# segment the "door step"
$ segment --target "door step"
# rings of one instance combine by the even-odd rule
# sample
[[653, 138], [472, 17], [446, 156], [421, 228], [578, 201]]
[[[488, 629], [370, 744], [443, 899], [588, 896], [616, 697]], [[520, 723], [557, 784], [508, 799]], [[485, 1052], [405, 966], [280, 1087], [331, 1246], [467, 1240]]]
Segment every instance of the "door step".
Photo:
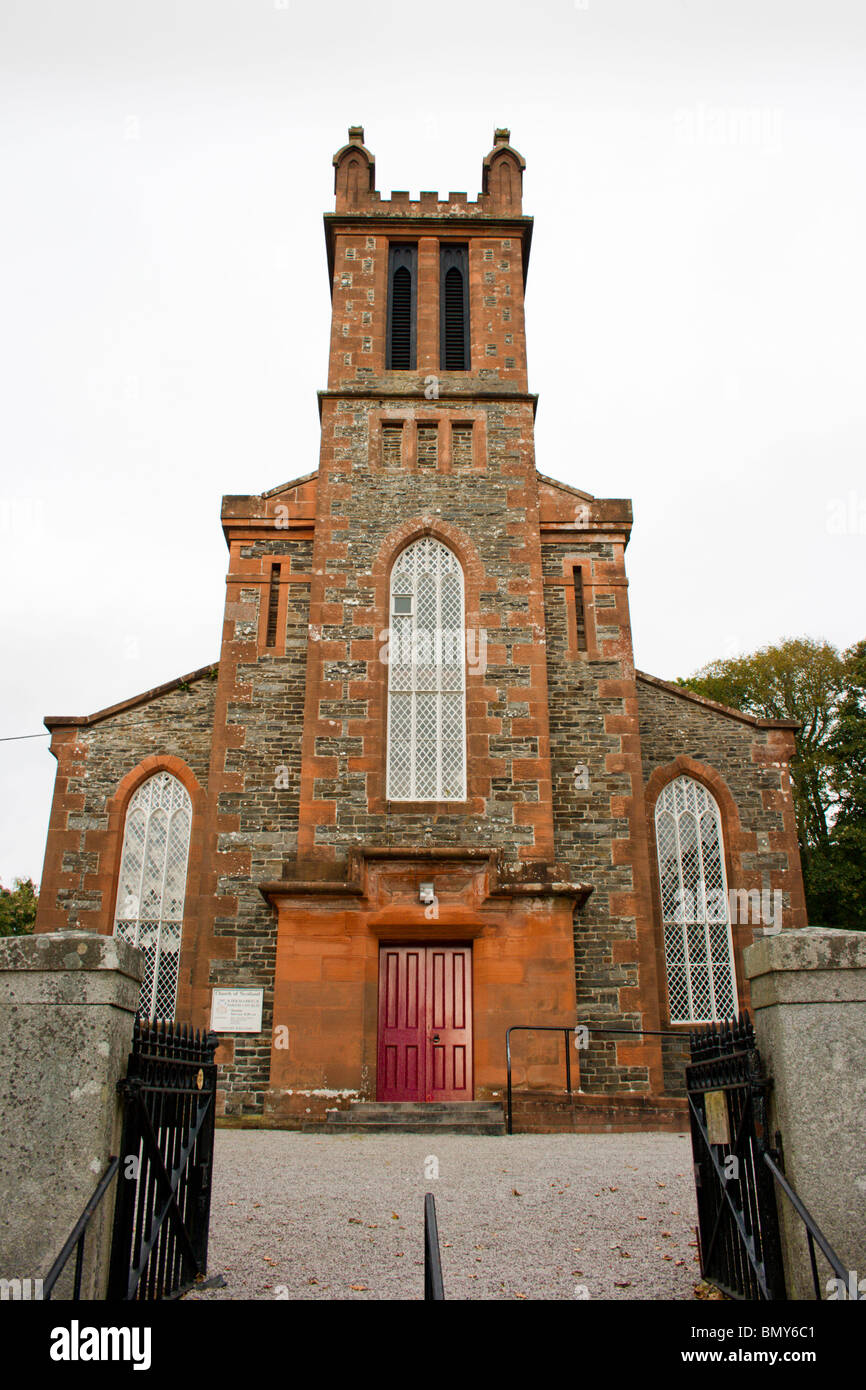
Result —
[[[346, 1110], [328, 1110], [325, 1129], [337, 1133], [400, 1133], [501, 1135], [505, 1133], [504, 1110], [501, 1102], [355, 1102]], [[304, 1130], [322, 1132], [322, 1125], [303, 1125]]]

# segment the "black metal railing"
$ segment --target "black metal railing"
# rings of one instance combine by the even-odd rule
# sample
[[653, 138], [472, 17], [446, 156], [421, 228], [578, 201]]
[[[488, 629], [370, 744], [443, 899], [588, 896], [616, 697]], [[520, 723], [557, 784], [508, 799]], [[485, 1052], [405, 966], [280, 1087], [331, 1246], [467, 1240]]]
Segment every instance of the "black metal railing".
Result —
[[692, 1030], [690, 1041], [691, 1061], [686, 1071], [699, 1226], [699, 1253], [703, 1277], [732, 1299], [778, 1301], [786, 1298], [778, 1214], [772, 1175], [762, 1160], [768, 1149], [768, 1082], [756, 1045], [752, 1023], [745, 1012], [737, 1018]]
[[42, 1289], [42, 1299], [50, 1300], [54, 1289], [73, 1251], [76, 1255], [72, 1299], [76, 1301], [80, 1300], [84, 1258], [85, 1240], [90, 1225], [119, 1168], [120, 1156], [111, 1156], [105, 1173], [91, 1196], [43, 1282]]
[[121, 1150], [124, 1172], [116, 1203], [108, 1298], [150, 1300], [175, 1297], [205, 1277], [207, 1261], [217, 1070], [214, 1059], [219, 1037], [193, 1030], [189, 1025], [136, 1019], [127, 1077], [117, 1085], [124, 1099], [124, 1124]]
[[816, 1245], [845, 1289], [849, 1290], [849, 1273], [784, 1173], [781, 1136], [776, 1132], [774, 1146], [769, 1143], [768, 1122], [771, 1079], [766, 1075], [749, 1015], [743, 1012], [737, 1018], [695, 1029], [690, 1038], [691, 1062], [686, 1071], [699, 1219], [699, 1251], [703, 1276], [731, 1298], [777, 1300], [787, 1299], [782, 1257], [777, 1189], [783, 1193], [805, 1228], [815, 1298], [821, 1300]]
[[836, 1278], [842, 1282], [843, 1287], [859, 1301], [865, 1299], [856, 1288], [851, 1289], [850, 1274], [787, 1179], [770, 1152], [763, 1152], [763, 1160], [778, 1186], [783, 1192], [805, 1227], [815, 1299], [821, 1302], [822, 1296], [819, 1281], [815, 1245], [817, 1244], [833, 1270]]
[[563, 1034], [565, 1042], [566, 1095], [572, 1097], [572, 1063], [569, 1042], [569, 1036], [579, 1037], [580, 1029], [585, 1027], [588, 1036], [592, 1034], [606, 1034], [627, 1037], [631, 1036], [640, 1037], [649, 1036], [683, 1038], [683, 1034], [671, 1031], [648, 1030], [629, 1028], [618, 1028], [589, 1023], [582, 1025], [512, 1025], [505, 1031], [507, 1079], [506, 1114], [506, 1131], [510, 1136], [513, 1132], [513, 1081], [512, 1074], [511, 1033], [516, 1031], [549, 1032]]
[[428, 1192], [425, 1196], [424, 1211], [424, 1242], [425, 1248], [424, 1271], [424, 1301], [441, 1301], [445, 1300], [435, 1202], [434, 1195]]

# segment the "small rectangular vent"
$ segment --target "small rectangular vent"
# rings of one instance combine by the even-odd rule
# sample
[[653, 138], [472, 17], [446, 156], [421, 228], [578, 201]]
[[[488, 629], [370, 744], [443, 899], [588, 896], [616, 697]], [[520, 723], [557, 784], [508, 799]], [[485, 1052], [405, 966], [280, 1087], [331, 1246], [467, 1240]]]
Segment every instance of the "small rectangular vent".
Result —
[[583, 572], [581, 568], [575, 568], [573, 572], [574, 578], [574, 596], [576, 623], [577, 651], [587, 651], [586, 618], [583, 585]]
[[397, 469], [401, 467], [402, 457], [402, 439], [403, 427], [402, 422], [383, 422], [381, 428], [382, 450], [382, 462], [384, 467]]
[[281, 566], [277, 563], [272, 563], [271, 568], [268, 607], [266, 645], [269, 649], [275, 647], [277, 642], [277, 627]]
[[473, 458], [473, 424], [452, 424], [452, 460], [454, 468], [466, 468], [472, 466]]
[[438, 464], [438, 425], [417, 425], [417, 461], [419, 467], [436, 468]]

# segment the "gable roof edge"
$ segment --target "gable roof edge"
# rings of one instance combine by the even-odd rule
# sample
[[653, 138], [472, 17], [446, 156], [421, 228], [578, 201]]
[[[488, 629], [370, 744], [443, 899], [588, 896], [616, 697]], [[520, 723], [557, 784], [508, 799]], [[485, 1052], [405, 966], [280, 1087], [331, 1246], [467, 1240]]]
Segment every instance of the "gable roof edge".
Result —
[[197, 680], [209, 678], [215, 681], [220, 662], [215, 662], [110, 706], [84, 716], [44, 716], [43, 723], [50, 730], [64, 726], [81, 727], [88, 727], [114, 715], [152, 700]]
[[636, 669], [635, 676], [637, 680], [699, 705], [711, 712], [763, 729], [787, 729], [797, 732], [802, 726], [802, 721], [762, 719], [743, 711], [737, 710], [702, 696], [684, 687], [676, 685]]

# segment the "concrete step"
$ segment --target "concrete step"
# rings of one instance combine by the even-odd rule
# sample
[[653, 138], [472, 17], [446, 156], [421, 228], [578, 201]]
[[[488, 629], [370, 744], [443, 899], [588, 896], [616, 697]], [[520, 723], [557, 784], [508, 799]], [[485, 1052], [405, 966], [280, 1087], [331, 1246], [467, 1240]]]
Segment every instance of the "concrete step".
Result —
[[329, 1114], [338, 1114], [375, 1117], [383, 1115], [406, 1116], [420, 1115], [424, 1116], [447, 1115], [451, 1117], [490, 1116], [501, 1117], [503, 1113], [503, 1103], [496, 1101], [451, 1102], [356, 1102], [351, 1102], [348, 1111], [330, 1111]]
[[[327, 1113], [326, 1128], [343, 1133], [421, 1133], [484, 1134], [499, 1135], [504, 1133], [504, 1112], [501, 1102], [355, 1102], [346, 1110], [332, 1110]], [[321, 1131], [323, 1126], [305, 1125], [304, 1129]]]
[[482, 1135], [500, 1136], [505, 1134], [505, 1123], [465, 1122], [455, 1121], [439, 1125], [419, 1120], [407, 1120], [400, 1124], [391, 1124], [374, 1121], [337, 1124], [315, 1125], [306, 1123], [301, 1126], [303, 1132], [329, 1133], [334, 1134], [360, 1134], [383, 1133], [397, 1134], [458, 1135]]

